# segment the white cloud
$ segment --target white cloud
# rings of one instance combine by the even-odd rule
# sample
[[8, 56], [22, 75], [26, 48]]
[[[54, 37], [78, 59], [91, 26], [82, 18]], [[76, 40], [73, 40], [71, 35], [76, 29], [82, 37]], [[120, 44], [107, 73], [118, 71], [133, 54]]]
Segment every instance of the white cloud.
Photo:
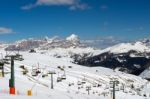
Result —
[[21, 9], [26, 10], [28, 10], [38, 6], [69, 6], [69, 9], [72, 10], [80, 9], [81, 10], [89, 9], [90, 8], [87, 4], [83, 3], [82, 4], [80, 0], [38, 0], [33, 4], [29, 4], [22, 7], [21, 8]]
[[84, 3], [85, 4], [79, 4], [71, 6], [70, 7], [69, 9], [71, 10], [75, 10], [77, 9], [84, 10], [92, 8], [91, 7]]
[[76, 3], [76, 0], [37, 0], [36, 4], [39, 5], [74, 5], [72, 4]]
[[0, 34], [6, 34], [13, 33], [13, 30], [9, 28], [4, 27], [0, 27]]
[[32, 4], [27, 4], [29, 5], [22, 6], [21, 9], [24, 10], [28, 10], [32, 8], [36, 7], [36, 6]]

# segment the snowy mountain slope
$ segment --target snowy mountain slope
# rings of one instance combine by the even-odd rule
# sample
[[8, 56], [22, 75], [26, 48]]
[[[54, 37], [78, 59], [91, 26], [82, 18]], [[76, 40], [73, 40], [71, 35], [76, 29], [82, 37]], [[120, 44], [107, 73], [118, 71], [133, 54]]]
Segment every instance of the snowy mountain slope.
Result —
[[73, 57], [75, 55], [80, 55], [81, 57], [85, 55], [86, 53], [90, 58], [90, 56], [97, 55], [97, 53], [100, 53], [102, 51], [98, 49], [94, 49], [90, 47], [82, 48], [78, 48], [80, 47], [75, 48], [71, 47], [72, 48], [59, 48], [49, 49], [48, 51], [46, 50], [38, 50], [38, 52], [42, 54], [47, 53], [51, 56], [55, 57], [59, 57], [57, 58], [62, 57]]
[[149, 67], [143, 71], [139, 76], [143, 78], [145, 78], [149, 80], [150, 78], [150, 67]]
[[[142, 95], [145, 94], [145, 89], [144, 91], [143, 86], [148, 83], [147, 81], [139, 77], [133, 75], [127, 74], [117, 71], [113, 71], [113, 70], [101, 67], [96, 67], [92, 68], [90, 67], [86, 67], [71, 63], [72, 59], [67, 57], [59, 58], [54, 57], [48, 54], [53, 52], [49, 51], [47, 53], [41, 54], [41, 52], [33, 53], [29, 53], [25, 51], [26, 52], [21, 52], [19, 53], [23, 55], [24, 59], [23, 61], [15, 61], [15, 69], [16, 83], [16, 87], [19, 92], [22, 95], [14, 96], [10, 96], [6, 93], [1, 93], [2, 95], [0, 97], [10, 99], [8, 98], [23, 97], [24, 99], [29, 98], [25, 96], [27, 90], [32, 88], [33, 93], [33, 97], [29, 97], [32, 99], [34, 97], [38, 99], [40, 99], [43, 95], [45, 99], [49, 99], [47, 98], [56, 99], [78, 99], [76, 98], [83, 99], [110, 99], [110, 88], [111, 90], [109, 83], [112, 78], [114, 78], [118, 79], [120, 83], [119, 86], [119, 90], [121, 91], [116, 92], [117, 94], [117, 99], [122, 99], [120, 98], [129, 99], [144, 99], [144, 97], [138, 95]], [[43, 75], [48, 73], [50, 71], [55, 71], [54, 80], [54, 90], [50, 89], [51, 82], [50, 81], [50, 75], [46, 76], [47, 77], [42, 77]], [[5, 78], [1, 78], [2, 83], [0, 83], [1, 86], [3, 86], [3, 91], [4, 89], [8, 91], [8, 86], [9, 74], [7, 74]], [[41, 73], [37, 75], [39, 76], [33, 77], [31, 74], [33, 66], [34, 67], [41, 69]], [[19, 66], [24, 65], [26, 69], [27, 68], [29, 72], [28, 71], [27, 75], [22, 75], [22, 70]], [[62, 80], [61, 82], [57, 82], [57, 78], [61, 76], [65, 74], [66, 78], [66, 80]], [[87, 86], [91, 86], [90, 95], [87, 94], [86, 88]], [[5, 64], [5, 69], [9, 71], [10, 65]], [[1, 51], [5, 56], [5, 51], [1, 50]], [[120, 87], [124, 86], [124, 92]], [[146, 91], [149, 96], [150, 92]], [[130, 87], [134, 84], [134, 88]], [[86, 82], [82, 85], [81, 82]], [[140, 91], [137, 90], [140, 89]], [[105, 97], [103, 96], [106, 95]], [[148, 95], [147, 98], [149, 97]]]
[[145, 53], [143, 52], [150, 52], [150, 51], [149, 47], [145, 45], [146, 44], [138, 41], [134, 43], [123, 43], [115, 45], [116, 46], [109, 47], [103, 50], [102, 53], [107, 52], [113, 53], [116, 54], [122, 53], [126, 53], [130, 51], [135, 51], [143, 53], [141, 52]]
[[93, 57], [83, 57], [79, 59], [75, 59], [76, 63], [81, 64], [79, 65], [92, 66], [101, 66], [114, 69], [118, 69], [118, 70], [133, 74], [138, 75], [144, 71], [145, 69], [149, 67], [150, 59], [150, 52], [149, 45], [148, 47], [145, 43], [138, 41], [134, 43], [123, 43], [107, 48], [100, 51], [101, 52], [96, 55], [91, 56]]

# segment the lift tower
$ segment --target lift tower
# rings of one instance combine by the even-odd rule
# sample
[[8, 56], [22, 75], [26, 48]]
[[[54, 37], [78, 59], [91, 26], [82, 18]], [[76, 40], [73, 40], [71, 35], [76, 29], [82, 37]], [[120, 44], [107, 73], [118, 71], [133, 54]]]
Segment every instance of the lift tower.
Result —
[[13, 56], [9, 56], [11, 59], [11, 77], [9, 81], [10, 94], [15, 94], [15, 77], [14, 73], [15, 75], [14, 70], [14, 60], [15, 56], [11, 55]]
[[112, 91], [112, 96], [113, 94], [112, 98], [115, 99], [116, 99], [116, 97], [115, 92], [120, 90], [119, 89], [118, 87], [117, 89], [119, 82], [117, 79], [113, 78], [112, 82], [111, 80], [110, 83], [111, 88], [114, 88], [110, 91]]
[[50, 71], [49, 73], [51, 76], [51, 89], [54, 89], [53, 80], [53, 74], [57, 74], [53, 71]]

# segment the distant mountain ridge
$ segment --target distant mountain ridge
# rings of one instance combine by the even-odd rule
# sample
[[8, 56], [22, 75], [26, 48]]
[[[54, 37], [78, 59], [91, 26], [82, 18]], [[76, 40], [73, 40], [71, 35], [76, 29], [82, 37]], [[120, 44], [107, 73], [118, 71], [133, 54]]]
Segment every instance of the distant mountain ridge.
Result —
[[113, 69], [117, 69], [121, 71], [137, 75], [139, 75], [146, 69], [150, 67], [150, 40], [148, 39], [144, 39], [144, 40], [133, 42], [135, 43], [124, 43], [118, 44], [114, 46], [107, 48], [103, 50], [99, 53], [98, 54], [91, 57], [86, 57], [80, 58], [78, 61], [77, 59], [75, 60], [78, 64], [92, 67], [99, 66], [101, 66]]
[[67, 39], [62, 39], [58, 37], [55, 37], [51, 38], [45, 37], [45, 38], [40, 40], [34, 39], [26, 39], [18, 41], [13, 44], [11, 44], [5, 49], [8, 50], [20, 50], [24, 51], [36, 48], [43, 50], [46, 50], [54, 48], [63, 48], [78, 47], [86, 47], [85, 45], [80, 43], [80, 40], [78, 36], [74, 34], [72, 34], [72, 35], [66, 38]]

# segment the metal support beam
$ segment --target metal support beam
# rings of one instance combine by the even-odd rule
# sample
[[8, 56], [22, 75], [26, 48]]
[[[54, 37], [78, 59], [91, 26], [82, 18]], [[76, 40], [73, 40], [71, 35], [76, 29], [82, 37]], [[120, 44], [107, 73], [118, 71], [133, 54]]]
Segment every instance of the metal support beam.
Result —
[[9, 81], [10, 93], [11, 94], [15, 94], [15, 81], [14, 68], [14, 59], [15, 57], [14, 56], [10, 56], [11, 58], [11, 77]]
[[115, 81], [113, 81], [113, 99], [115, 99], [115, 85], [116, 85]]
[[116, 99], [115, 94], [116, 90], [117, 92], [116, 86], [118, 86], [119, 82], [118, 80], [114, 79], [112, 80], [114, 81], [110, 81], [110, 83], [112, 87], [110, 88], [114, 88], [112, 90], [112, 96], [113, 94], [112, 98], [115, 99]]
[[53, 74], [57, 74], [54, 72], [50, 72], [51, 78], [51, 89], [54, 89], [53, 80]]
[[53, 89], [53, 74], [51, 74], [51, 89]]

